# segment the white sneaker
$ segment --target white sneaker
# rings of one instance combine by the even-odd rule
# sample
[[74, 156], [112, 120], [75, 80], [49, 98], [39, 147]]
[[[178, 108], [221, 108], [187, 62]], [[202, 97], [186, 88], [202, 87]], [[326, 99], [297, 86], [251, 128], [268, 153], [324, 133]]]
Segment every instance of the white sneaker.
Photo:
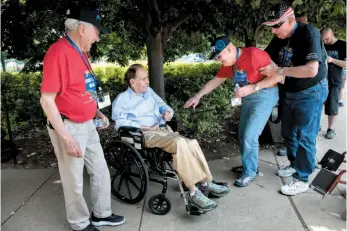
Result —
[[309, 188], [309, 184], [306, 182], [301, 181], [297, 179], [293, 178], [293, 180], [288, 184], [281, 187], [281, 192], [286, 195], [293, 196], [300, 193], [306, 192]]
[[293, 175], [293, 174], [297, 172], [296, 169], [290, 166], [287, 166], [287, 167], [279, 169], [277, 172], [277, 175], [281, 177], [289, 177]]

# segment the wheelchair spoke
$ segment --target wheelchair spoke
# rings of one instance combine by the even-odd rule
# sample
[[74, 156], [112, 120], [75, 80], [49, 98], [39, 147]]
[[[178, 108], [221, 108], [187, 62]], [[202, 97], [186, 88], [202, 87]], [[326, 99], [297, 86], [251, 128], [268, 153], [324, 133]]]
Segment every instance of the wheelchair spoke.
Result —
[[128, 181], [128, 179], [125, 179], [126, 186], [128, 193], [130, 197], [130, 199], [133, 199], [132, 196]]
[[140, 192], [141, 190], [133, 179], [129, 176], [128, 175], [128, 179], [131, 184]]
[[120, 181], [118, 187], [118, 191], [119, 193], [123, 182], [123, 177], [122, 174], [120, 177]]

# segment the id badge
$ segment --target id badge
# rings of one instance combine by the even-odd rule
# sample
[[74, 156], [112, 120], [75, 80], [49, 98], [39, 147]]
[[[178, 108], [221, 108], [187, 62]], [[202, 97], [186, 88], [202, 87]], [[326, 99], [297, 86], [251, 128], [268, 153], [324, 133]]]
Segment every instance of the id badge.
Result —
[[236, 84], [236, 83], [240, 85], [240, 86], [244, 86], [247, 85], [247, 75], [245, 71], [243, 70], [236, 70], [233, 77], [234, 81], [234, 84]]
[[242, 104], [242, 99], [240, 98], [232, 98], [231, 100], [231, 104], [234, 108], [234, 106], [238, 106]]
[[101, 98], [100, 95], [97, 99], [98, 104], [98, 108], [101, 109], [111, 105], [111, 102], [109, 93], [105, 93], [101, 95]]

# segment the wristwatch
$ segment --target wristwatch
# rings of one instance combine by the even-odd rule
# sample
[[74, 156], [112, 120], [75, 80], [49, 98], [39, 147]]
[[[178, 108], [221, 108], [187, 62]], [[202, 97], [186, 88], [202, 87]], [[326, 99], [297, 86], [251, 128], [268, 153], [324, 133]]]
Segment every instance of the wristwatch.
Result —
[[255, 83], [255, 87], [254, 88], [256, 92], [259, 92], [260, 88], [257, 83], [256, 85]]
[[282, 76], [283, 76], [283, 67], [280, 67], [278, 71], [278, 74]]

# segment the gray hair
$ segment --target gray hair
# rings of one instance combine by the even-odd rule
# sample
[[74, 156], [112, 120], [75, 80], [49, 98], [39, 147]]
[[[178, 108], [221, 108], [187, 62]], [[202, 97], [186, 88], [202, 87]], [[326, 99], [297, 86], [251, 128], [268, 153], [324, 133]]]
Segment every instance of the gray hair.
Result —
[[92, 24], [85, 22], [70, 18], [67, 18], [64, 23], [66, 31], [75, 31], [77, 30], [79, 25], [82, 24], [87, 26], [88, 27], [92, 26]]

